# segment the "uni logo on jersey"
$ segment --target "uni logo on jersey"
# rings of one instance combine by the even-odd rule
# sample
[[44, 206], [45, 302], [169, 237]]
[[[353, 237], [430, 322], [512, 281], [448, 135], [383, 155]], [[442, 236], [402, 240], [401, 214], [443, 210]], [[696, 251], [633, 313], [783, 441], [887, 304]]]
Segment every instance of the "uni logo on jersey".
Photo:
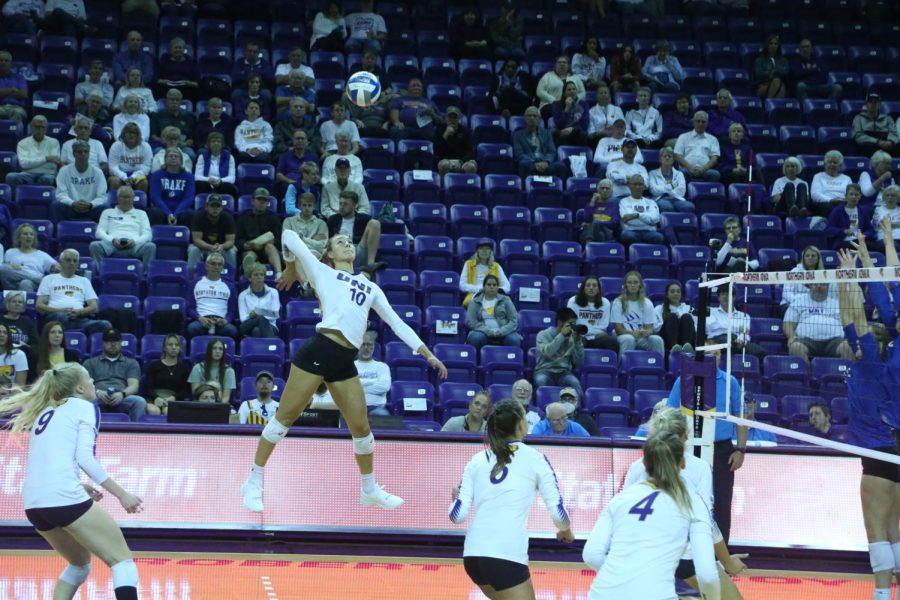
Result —
[[350, 276], [344, 272], [338, 271], [336, 275], [338, 280], [350, 283], [351, 287], [357, 288], [361, 291], [368, 294], [372, 292], [371, 286], [355, 279]]

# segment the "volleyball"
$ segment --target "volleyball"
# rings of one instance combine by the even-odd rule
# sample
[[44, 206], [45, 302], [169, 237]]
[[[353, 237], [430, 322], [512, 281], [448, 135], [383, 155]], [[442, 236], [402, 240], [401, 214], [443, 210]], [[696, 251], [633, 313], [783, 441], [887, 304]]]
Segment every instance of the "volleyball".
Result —
[[364, 108], [373, 105], [378, 99], [381, 92], [381, 85], [377, 76], [367, 71], [359, 71], [350, 76], [347, 83], [347, 93], [351, 100], [357, 105]]

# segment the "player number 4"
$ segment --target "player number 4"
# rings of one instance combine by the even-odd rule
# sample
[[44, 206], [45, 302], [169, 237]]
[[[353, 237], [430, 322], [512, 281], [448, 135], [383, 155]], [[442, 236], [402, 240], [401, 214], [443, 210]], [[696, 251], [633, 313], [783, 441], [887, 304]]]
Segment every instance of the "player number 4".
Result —
[[629, 510], [629, 514], [635, 514], [640, 515], [639, 521], [644, 521], [647, 517], [653, 513], [652, 505], [659, 494], [659, 491], [655, 491], [638, 502]]

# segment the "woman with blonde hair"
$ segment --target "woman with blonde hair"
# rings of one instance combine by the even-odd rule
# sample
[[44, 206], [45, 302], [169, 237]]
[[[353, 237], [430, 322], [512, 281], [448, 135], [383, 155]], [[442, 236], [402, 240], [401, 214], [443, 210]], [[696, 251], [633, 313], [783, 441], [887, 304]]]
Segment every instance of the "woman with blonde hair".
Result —
[[589, 600], [604, 598], [678, 598], [675, 588], [675, 571], [686, 545], [690, 547], [701, 594], [707, 600], [721, 600], [721, 589], [713, 549], [711, 509], [697, 493], [686, 486], [681, 474], [685, 459], [685, 444], [681, 436], [661, 429], [650, 435], [645, 443], [643, 462], [649, 479], [626, 489], [613, 498], [603, 511], [587, 540], [582, 555], [585, 562], [598, 572], [588, 595]]
[[142, 499], [126, 491], [110, 478], [94, 454], [99, 418], [94, 402], [96, 395], [93, 381], [86, 369], [75, 363], [62, 363], [47, 371], [31, 389], [0, 400], [0, 415], [15, 415], [8, 424], [14, 436], [29, 431], [28, 455], [22, 491], [26, 516], [38, 532], [69, 564], [60, 575], [53, 594], [56, 600], [72, 599], [91, 572], [91, 559], [94, 554], [111, 567], [114, 591], [116, 600], [137, 600], [139, 584], [138, 571], [126, 541], [118, 525], [98, 503], [103, 494], [92, 485], [82, 483], [79, 471], [84, 471], [93, 481], [115, 496], [128, 513], [140, 512]]
[[109, 169], [108, 186], [110, 190], [115, 190], [124, 185], [130, 186], [135, 190], [148, 192], [148, 179], [151, 169], [153, 154], [151, 147], [143, 138], [140, 128], [136, 123], [126, 123], [123, 127], [118, 140], [112, 144], [109, 153]]
[[652, 302], [646, 296], [643, 278], [638, 271], [630, 271], [625, 275], [622, 294], [613, 301], [611, 309], [610, 321], [613, 325], [619, 342], [619, 353], [621, 358], [625, 352], [636, 349], [654, 351], [664, 355], [664, 343], [661, 337], [653, 333], [653, 328], [656, 322], [656, 318]]
[[0, 266], [0, 283], [4, 290], [20, 290], [28, 292], [35, 292], [46, 274], [60, 271], [60, 264], [49, 255], [39, 249], [39, 241], [37, 229], [30, 223], [23, 223], [15, 228], [13, 235], [13, 247], [3, 254], [3, 262]]
[[482, 290], [485, 276], [489, 274], [494, 275], [498, 279], [501, 289], [508, 294], [512, 289], [502, 267], [496, 260], [494, 254], [494, 241], [488, 238], [482, 238], [477, 242], [476, 251], [464, 264], [460, 276], [460, 291], [467, 293], [462, 306], [467, 307], [473, 296]]

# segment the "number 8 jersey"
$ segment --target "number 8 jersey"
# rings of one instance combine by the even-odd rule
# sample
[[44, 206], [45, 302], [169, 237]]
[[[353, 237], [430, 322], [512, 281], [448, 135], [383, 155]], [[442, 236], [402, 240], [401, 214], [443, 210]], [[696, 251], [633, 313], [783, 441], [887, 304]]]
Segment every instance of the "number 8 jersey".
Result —
[[401, 319], [391, 307], [382, 290], [365, 276], [334, 269], [319, 261], [308, 249], [295, 231], [285, 230], [281, 236], [285, 260], [291, 262], [298, 259], [319, 299], [323, 318], [316, 326], [316, 330], [325, 329], [340, 331], [354, 347], [359, 348], [367, 328], [370, 309], [374, 309], [381, 319], [415, 352], [424, 344], [413, 330]]
[[29, 451], [23, 487], [23, 500], [25, 509], [66, 506], [80, 503], [90, 499], [81, 482], [81, 469], [99, 485], [109, 477], [94, 456], [96, 436], [99, 425], [99, 408], [92, 403], [79, 398], [68, 398], [58, 406], [45, 408], [38, 416], [31, 431]]
[[497, 458], [490, 450], [481, 451], [472, 458], [465, 469], [458, 496], [449, 509], [449, 517], [455, 524], [464, 521], [474, 501], [476, 513], [466, 535], [463, 555], [502, 559], [528, 565], [528, 538], [527, 521], [535, 493], [539, 490], [552, 519], [558, 528], [569, 527], [569, 518], [560, 493], [556, 476], [550, 463], [542, 453], [520, 442], [511, 442], [514, 447], [511, 461], [496, 477], [491, 474]]

